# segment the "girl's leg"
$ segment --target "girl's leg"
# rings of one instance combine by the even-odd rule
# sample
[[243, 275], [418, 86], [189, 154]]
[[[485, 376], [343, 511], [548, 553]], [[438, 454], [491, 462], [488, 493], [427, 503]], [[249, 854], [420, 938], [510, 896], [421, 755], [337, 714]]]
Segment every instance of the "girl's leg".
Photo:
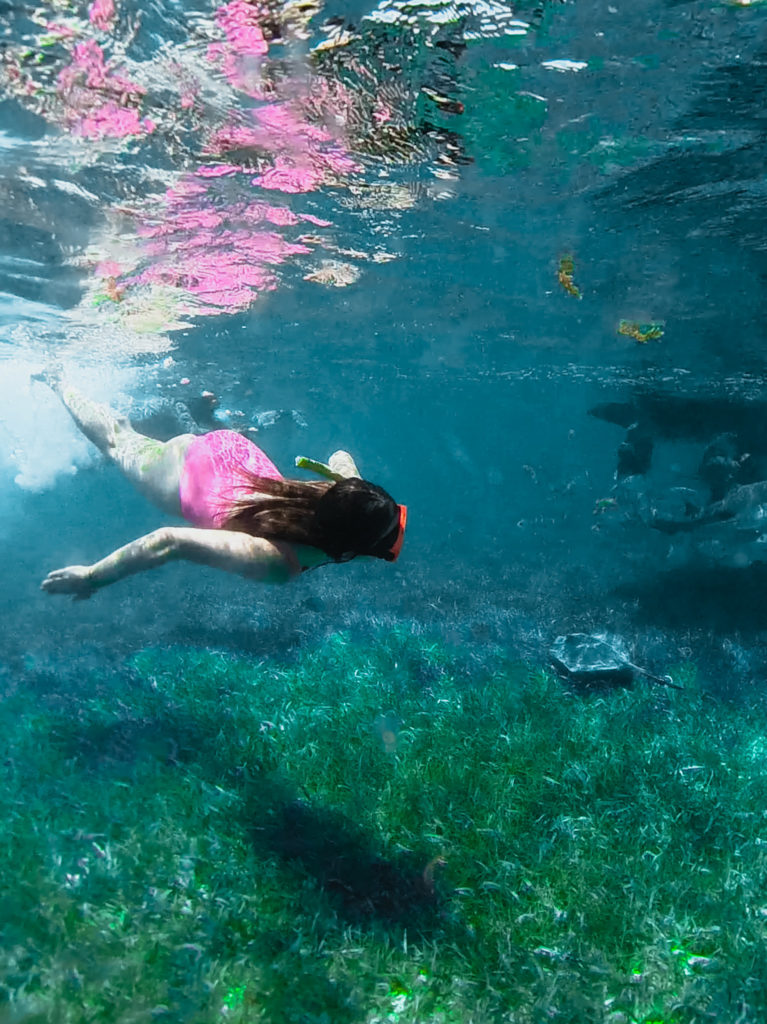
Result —
[[105, 405], [88, 399], [72, 386], [59, 380], [47, 381], [60, 398], [83, 434], [96, 445], [103, 454], [117, 465], [129, 481], [148, 499], [168, 514], [180, 516], [179, 484], [181, 471], [186, 452], [195, 434], [182, 434], [164, 443], [136, 432], [126, 417], [120, 415]]

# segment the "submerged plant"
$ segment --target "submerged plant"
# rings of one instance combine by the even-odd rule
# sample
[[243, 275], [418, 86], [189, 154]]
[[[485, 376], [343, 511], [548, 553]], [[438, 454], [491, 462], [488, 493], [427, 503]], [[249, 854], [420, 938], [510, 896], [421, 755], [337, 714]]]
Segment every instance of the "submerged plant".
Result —
[[550, 675], [510, 659], [471, 674], [449, 648], [402, 629], [362, 646], [340, 633], [289, 664], [245, 659], [207, 650], [159, 649], [138, 653], [120, 678], [83, 680], [81, 692], [10, 694], [0, 707], [7, 750], [3, 761], [0, 994], [14, 1017], [67, 1022], [152, 1018], [201, 1022], [373, 1021], [437, 1022], [648, 1021], [758, 1020], [767, 1013], [764, 886], [767, 866], [761, 835], [767, 795], [764, 711], [716, 703], [683, 665], [672, 673], [685, 692], [644, 687], [571, 695]]

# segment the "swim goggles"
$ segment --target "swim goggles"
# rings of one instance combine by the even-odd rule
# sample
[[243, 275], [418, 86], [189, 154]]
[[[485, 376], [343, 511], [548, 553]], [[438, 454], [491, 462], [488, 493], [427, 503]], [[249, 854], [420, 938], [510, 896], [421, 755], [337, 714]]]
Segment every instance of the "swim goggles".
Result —
[[391, 562], [396, 561], [400, 554], [404, 538], [407, 519], [407, 506], [403, 505], [398, 505], [399, 513], [397, 525], [398, 531], [395, 539], [392, 545], [384, 555], [384, 559]]

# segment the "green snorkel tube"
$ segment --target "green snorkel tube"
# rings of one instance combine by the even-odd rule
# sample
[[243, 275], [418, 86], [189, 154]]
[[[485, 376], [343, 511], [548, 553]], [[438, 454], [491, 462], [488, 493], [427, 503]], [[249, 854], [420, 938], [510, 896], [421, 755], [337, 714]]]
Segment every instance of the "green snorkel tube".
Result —
[[336, 482], [352, 477], [360, 478], [360, 474], [353, 459], [349, 453], [339, 449], [331, 455], [327, 463], [301, 456], [295, 457], [295, 464], [297, 468], [306, 470]]

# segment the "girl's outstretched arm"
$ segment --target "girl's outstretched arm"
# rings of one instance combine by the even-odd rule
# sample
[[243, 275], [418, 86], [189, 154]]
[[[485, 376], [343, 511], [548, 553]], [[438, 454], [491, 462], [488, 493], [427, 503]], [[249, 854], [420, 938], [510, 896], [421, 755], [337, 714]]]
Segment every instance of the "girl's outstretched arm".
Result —
[[199, 529], [188, 527], [163, 527], [131, 542], [91, 566], [71, 566], [50, 572], [40, 587], [50, 594], [69, 594], [78, 599], [89, 598], [94, 591], [132, 574], [159, 566], [171, 560], [186, 560], [240, 575], [252, 580], [268, 583], [284, 583], [300, 573], [301, 566], [290, 545], [273, 542], [235, 531]]

